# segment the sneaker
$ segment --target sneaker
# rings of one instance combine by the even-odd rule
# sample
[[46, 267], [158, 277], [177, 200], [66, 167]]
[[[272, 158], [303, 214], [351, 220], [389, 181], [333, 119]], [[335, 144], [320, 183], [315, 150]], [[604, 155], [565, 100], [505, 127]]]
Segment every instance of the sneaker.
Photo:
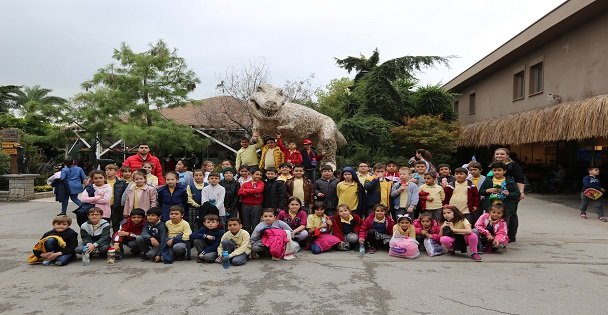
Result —
[[115, 264], [115, 258], [107, 258], [106, 264]]
[[377, 250], [373, 247], [370, 246], [367, 251], [369, 255], [370, 254], [375, 254]]
[[481, 262], [482, 261], [481, 256], [477, 253], [475, 253], [471, 255], [471, 257], [474, 261], [479, 262]]
[[586, 213], [583, 213], [579, 216], [583, 219], [588, 219]]
[[602, 222], [608, 222], [608, 219], [605, 217], [601, 217], [598, 219]]
[[63, 216], [68, 215], [66, 213], [62, 212], [56, 215], [59, 216]]
[[250, 255], [252, 259], [259, 259], [259, 254], [257, 252], [253, 251], [252, 251]]
[[56, 261], [53, 263], [57, 266], [62, 266], [63, 265], [61, 261]]

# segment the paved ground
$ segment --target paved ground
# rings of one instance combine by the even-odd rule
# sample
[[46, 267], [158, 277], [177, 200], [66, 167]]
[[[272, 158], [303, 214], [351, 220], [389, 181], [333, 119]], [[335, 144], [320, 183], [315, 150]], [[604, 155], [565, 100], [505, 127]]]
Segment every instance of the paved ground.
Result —
[[305, 252], [293, 261], [250, 261], [246, 265], [225, 270], [219, 265], [201, 265], [191, 261], [177, 262], [172, 265], [142, 263], [132, 257], [110, 267], [98, 259], [86, 268], [77, 262], [65, 267], [28, 266], [25, 261], [33, 243], [49, 228], [52, 218], [57, 212], [58, 204], [45, 199], [23, 203], [0, 203], [0, 313], [5, 314], [139, 314], [192, 314], [196, 313], [221, 314], [311, 313], [390, 314], [402, 313], [429, 314], [600, 314], [605, 312], [608, 271], [608, 223], [600, 223], [597, 219], [582, 220], [575, 209], [545, 200], [530, 197], [520, 204], [521, 227], [517, 242], [504, 254], [484, 255], [482, 263], [476, 263], [466, 257], [421, 257], [412, 261], [393, 258], [383, 253], [361, 257], [356, 253], [329, 252], [316, 256]]

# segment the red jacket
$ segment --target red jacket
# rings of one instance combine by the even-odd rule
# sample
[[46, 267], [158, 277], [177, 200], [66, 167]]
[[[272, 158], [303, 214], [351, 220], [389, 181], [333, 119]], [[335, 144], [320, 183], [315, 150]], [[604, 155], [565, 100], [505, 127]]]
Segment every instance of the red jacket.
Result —
[[162, 167], [158, 158], [154, 156], [149, 153], [146, 160], [143, 160], [139, 154], [137, 154], [130, 156], [124, 161], [122, 165], [130, 167], [132, 172], [142, 168], [144, 162], [150, 162], [153, 167], [153, 173], [158, 179], [158, 185], [165, 185], [165, 180], [164, 180]]
[[[440, 225], [433, 218], [431, 222], [431, 227], [426, 231], [432, 235], [432, 239], [439, 243], [440, 239]], [[415, 230], [416, 235], [421, 235], [421, 231], [423, 230], [422, 224], [420, 223], [420, 219], [417, 219], [413, 221], [413, 223]]]
[[[373, 223], [375, 216], [373, 213], [372, 214], [368, 216], [362, 224], [362, 225], [359, 232], [359, 237], [361, 240], [361, 238], [365, 239], [368, 231], [373, 228]], [[390, 235], [394, 234], [393, 233], [394, 220], [389, 216], [391, 215], [385, 215], [386, 234]]]
[[[479, 209], [480, 196], [479, 192], [476, 186], [469, 180], [467, 180], [467, 204], [470, 212], [477, 211], [473, 209]], [[452, 196], [454, 189], [454, 182], [448, 184], [448, 186], [444, 187], [445, 197], [443, 204], [448, 205]]]
[[[332, 218], [332, 234], [338, 238], [342, 241], [344, 241], [345, 237], [343, 230], [342, 231], [341, 219], [339, 215], [334, 215]], [[360, 230], [362, 224], [362, 220], [359, 216], [355, 214], [351, 214], [355, 223], [354, 230], [353, 228], [353, 233], [354, 233], [358, 234]]]
[[253, 181], [249, 181], [242, 184], [237, 194], [241, 197], [241, 202], [245, 205], [251, 206], [255, 206], [262, 205], [263, 201], [264, 185], [264, 181], [259, 181], [255, 183]]
[[[145, 219], [141, 222], [138, 224], [134, 224], [131, 220], [131, 218], [128, 218], [125, 223], [122, 224], [119, 230], [120, 231], [128, 232], [133, 235], [137, 235], [135, 236], [141, 235], [144, 226], [145, 220]], [[113, 235], [113, 236], [112, 240], [115, 242], [122, 243], [127, 240], [135, 240], [135, 238], [134, 237], [126, 236], [119, 236], [117, 235], [118, 231], [116, 231]]]
[[303, 159], [300, 151], [296, 149], [296, 151], [295, 152], [291, 152], [285, 147], [283, 142], [281, 138], [279, 138], [277, 142], [280, 149], [284, 154], [285, 156], [285, 161], [290, 163], [293, 165], [301, 165], [303, 161]]

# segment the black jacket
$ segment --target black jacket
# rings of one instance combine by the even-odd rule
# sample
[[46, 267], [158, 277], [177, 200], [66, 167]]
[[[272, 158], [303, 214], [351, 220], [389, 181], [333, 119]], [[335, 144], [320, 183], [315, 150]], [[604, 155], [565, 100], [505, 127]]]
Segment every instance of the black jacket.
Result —
[[[66, 246], [60, 250], [63, 255], [69, 254], [70, 255], [75, 256], [75, 249], [78, 245], [78, 233], [70, 228], [68, 228], [62, 232], [56, 232], [54, 229], [45, 233], [41, 238], [42, 239], [49, 236], [55, 235], [61, 237], [66, 244]], [[35, 251], [33, 252], [36, 257], [40, 257], [41, 251]]]
[[226, 209], [233, 210], [237, 208], [238, 202], [238, 193], [240, 186], [239, 182], [234, 179], [232, 181], [228, 181], [225, 179], [220, 180], [220, 185], [225, 188], [225, 194], [224, 205]]
[[[326, 208], [330, 209], [334, 209], [338, 206], [337, 188], [338, 180], [332, 177], [329, 181], [321, 178], [316, 180], [315, 185], [315, 196], [316, 200], [324, 201]], [[319, 192], [320, 193], [324, 194], [324, 197], [318, 197]]]
[[121, 206], [122, 196], [125, 191], [127, 187], [127, 183], [126, 181], [122, 179], [116, 178], [113, 188], [114, 203], [110, 206], [114, 209], [119, 208], [123, 208], [123, 204]]
[[273, 208], [284, 209], [287, 205], [287, 192], [285, 184], [283, 181], [274, 179], [273, 180], [267, 179], [264, 184], [263, 208]]

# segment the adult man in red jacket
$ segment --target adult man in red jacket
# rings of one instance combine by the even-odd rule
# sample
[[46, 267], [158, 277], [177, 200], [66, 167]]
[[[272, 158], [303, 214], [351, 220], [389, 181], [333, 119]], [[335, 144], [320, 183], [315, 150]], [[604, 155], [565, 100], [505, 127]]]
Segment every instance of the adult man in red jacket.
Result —
[[153, 167], [153, 173], [158, 179], [158, 184], [163, 186], [165, 182], [163, 175], [162, 167], [158, 158], [150, 154], [150, 148], [148, 144], [143, 143], [138, 145], [138, 153], [127, 158], [122, 165], [130, 167], [132, 171], [136, 170], [141, 169], [144, 162], [150, 162]]

